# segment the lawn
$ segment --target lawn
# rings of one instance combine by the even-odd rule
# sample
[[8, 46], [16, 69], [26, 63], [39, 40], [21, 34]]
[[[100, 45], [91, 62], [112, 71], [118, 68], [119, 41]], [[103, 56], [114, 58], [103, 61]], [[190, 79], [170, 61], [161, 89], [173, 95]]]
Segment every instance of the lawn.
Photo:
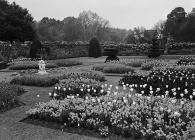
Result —
[[[53, 91], [55, 84], [53, 86], [43, 87], [28, 86], [20, 85], [25, 89], [26, 93], [23, 94], [18, 97], [18, 100], [25, 104], [24, 105], [7, 111], [3, 113], [0, 113], [0, 139], [7, 140], [11, 139], [16, 140], [22, 139], [29, 140], [40, 139], [49, 140], [53, 139], [58, 140], [64, 139], [69, 140], [97, 140], [102, 139], [98, 134], [91, 131], [80, 129], [71, 128], [67, 128], [62, 131], [61, 126], [54, 123], [50, 123], [42, 121], [29, 121], [31, 120], [23, 121], [28, 116], [25, 112], [34, 107], [36, 103], [43, 102], [48, 102], [52, 99], [49, 97], [49, 93]], [[95, 58], [82, 57], [80, 58], [71, 58], [67, 60], [72, 61], [78, 61], [82, 63], [82, 65], [75, 65], [70, 67], [62, 68], [51, 68], [47, 70], [50, 75], [55, 75], [67, 73], [79, 72], [81, 73], [93, 71], [94, 72], [105, 75], [105, 79], [108, 80], [102, 83], [104, 84], [118, 86], [119, 82], [124, 74], [108, 74], [103, 71], [96, 71], [92, 68], [97, 65], [104, 65], [105, 57]], [[19, 71], [14, 72], [11, 70], [7, 70], [7, 73], [5, 70], [2, 72], [0, 72], [0, 81], [4, 81], [9, 82], [14, 78], [18, 76], [18, 75], [28, 74], [29, 71], [23, 70], [23, 74]], [[169, 63], [174, 63], [178, 60], [180, 56], [162, 56], [161, 58], [165, 61]], [[146, 59], [146, 56], [121, 56], [120, 59]], [[121, 139], [127, 140], [115, 135], [112, 135], [107, 138], [103, 138], [104, 139], [114, 140]], [[137, 67], [133, 70], [142, 72], [147, 73], [147, 71], [141, 69], [141, 67]], [[191, 135], [193, 140], [193, 135], [195, 136], [195, 132]], [[53, 60], [52, 63], [56, 63]], [[82, 86], [81, 84], [76, 86]], [[63, 65], [59, 62], [60, 64]]]

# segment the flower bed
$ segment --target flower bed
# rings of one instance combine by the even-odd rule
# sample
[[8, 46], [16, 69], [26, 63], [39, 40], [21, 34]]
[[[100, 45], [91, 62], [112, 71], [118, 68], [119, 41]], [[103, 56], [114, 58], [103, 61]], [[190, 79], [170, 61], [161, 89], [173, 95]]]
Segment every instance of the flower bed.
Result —
[[99, 73], [93, 72], [81, 72], [79, 73], [78, 71], [77, 73], [73, 73], [63, 74], [65, 75], [58, 77], [61, 79], [76, 78], [74, 79], [80, 78], [91, 79], [102, 82], [105, 81], [106, 81], [104, 75]]
[[160, 60], [158, 60], [154, 59], [153, 61], [153, 59], [149, 60], [151, 59], [147, 60], [143, 63], [141, 65], [141, 69], [144, 70], [151, 70], [156, 67], [162, 67], [170, 65], [170, 64], [167, 63], [167, 62]]
[[56, 122], [61, 124], [65, 127], [81, 127], [87, 129], [93, 130], [97, 132], [102, 136], [108, 136], [112, 133], [125, 137], [131, 137], [141, 139], [156, 139], [160, 140], [171, 139], [179, 139], [187, 135], [189, 130], [192, 128], [195, 123], [194, 117], [195, 117], [195, 101], [188, 102], [190, 101], [184, 99], [180, 100], [175, 100], [175, 98], [162, 98], [151, 96], [150, 97], [142, 96], [139, 94], [133, 94], [133, 92], [125, 92], [126, 88], [122, 91], [117, 91], [110, 93], [105, 96], [98, 97], [88, 97], [84, 98], [70, 97], [63, 100], [52, 100], [48, 102], [44, 103], [40, 103], [36, 105], [36, 107], [27, 111], [28, 116], [33, 119]]
[[180, 60], [175, 63], [178, 65], [195, 65], [195, 58], [190, 56], [183, 56], [178, 59]]
[[136, 74], [132, 75], [127, 75], [123, 77], [120, 81], [120, 84], [124, 84], [130, 86], [130, 87], [135, 89], [139, 93], [143, 93], [141, 94], [145, 95], [166, 96], [180, 98], [178, 99], [184, 98], [191, 99], [195, 99], [195, 71], [189, 67], [167, 67], [163, 68], [157, 68], [148, 75], [140, 75]]
[[94, 96], [92, 97], [104, 95], [107, 93], [103, 91], [101, 92], [102, 89], [101, 84], [99, 81], [94, 81], [96, 80], [83, 78], [79, 77], [81, 78], [72, 78], [60, 80], [59, 84], [56, 85], [53, 91], [54, 92], [49, 93], [51, 98], [53, 98], [59, 100], [59, 99], [61, 100], [70, 96], [84, 97], [87, 96]]
[[1, 82], [0, 85], [0, 112], [2, 112], [16, 105], [17, 103], [17, 96], [22, 95], [20, 94], [24, 93], [24, 90], [21, 88], [15, 85], [12, 85], [8, 83]]

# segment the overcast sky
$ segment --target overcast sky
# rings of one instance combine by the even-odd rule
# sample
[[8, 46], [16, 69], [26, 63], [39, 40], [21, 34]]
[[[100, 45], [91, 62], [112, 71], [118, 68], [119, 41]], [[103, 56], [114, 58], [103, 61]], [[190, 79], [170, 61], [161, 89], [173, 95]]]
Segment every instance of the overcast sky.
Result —
[[195, 8], [195, 0], [7, 0], [11, 2], [14, 1], [21, 6], [28, 9], [29, 11], [36, 20], [40, 20], [44, 17], [56, 18], [61, 20], [66, 17], [71, 16], [78, 17], [79, 13], [85, 10], [90, 10], [97, 13], [100, 16], [110, 21], [112, 27], [129, 29], [135, 27], [139, 26], [143, 26], [148, 29], [152, 27], [157, 22], [162, 19], [166, 19], [167, 14], [171, 12], [174, 8], [180, 6], [184, 8], [187, 13], [192, 11], [192, 8]]

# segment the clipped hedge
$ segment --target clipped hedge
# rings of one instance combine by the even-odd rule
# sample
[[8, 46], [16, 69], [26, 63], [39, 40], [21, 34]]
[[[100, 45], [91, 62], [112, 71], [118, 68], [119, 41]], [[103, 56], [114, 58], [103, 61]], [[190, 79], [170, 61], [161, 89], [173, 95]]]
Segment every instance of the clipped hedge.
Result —
[[[22, 62], [19, 62], [14, 64], [9, 67], [10, 70], [19, 70], [34, 69], [39, 69], [39, 66], [37, 61], [26, 61]], [[52, 63], [47, 63], [46, 66], [46, 68], [57, 68], [58, 66], [56, 64]]]
[[24, 85], [28, 86], [32, 86], [45, 87], [52, 86], [59, 82], [59, 80], [57, 76], [41, 75], [36, 74], [32, 74], [30, 75], [26, 75], [18, 77], [16, 77], [13, 79], [12, 79], [10, 83], [13, 84]]
[[123, 65], [124, 64], [114, 63], [110, 63], [106, 64], [102, 64], [93, 66], [93, 68], [91, 69], [98, 71], [100, 71], [106, 73], [111, 73], [122, 74], [132, 72], [130, 73], [134, 72], [134, 69], [132, 67]]

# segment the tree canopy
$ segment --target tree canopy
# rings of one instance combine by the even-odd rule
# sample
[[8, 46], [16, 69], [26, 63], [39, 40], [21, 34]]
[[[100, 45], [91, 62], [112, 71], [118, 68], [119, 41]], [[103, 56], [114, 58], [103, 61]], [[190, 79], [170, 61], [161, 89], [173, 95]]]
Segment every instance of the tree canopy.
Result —
[[22, 41], [33, 40], [35, 37], [35, 31], [33, 27], [33, 17], [29, 14], [28, 10], [21, 7], [14, 2], [10, 4], [10, 3], [5, 0], [0, 0], [0, 40], [5, 41]]

